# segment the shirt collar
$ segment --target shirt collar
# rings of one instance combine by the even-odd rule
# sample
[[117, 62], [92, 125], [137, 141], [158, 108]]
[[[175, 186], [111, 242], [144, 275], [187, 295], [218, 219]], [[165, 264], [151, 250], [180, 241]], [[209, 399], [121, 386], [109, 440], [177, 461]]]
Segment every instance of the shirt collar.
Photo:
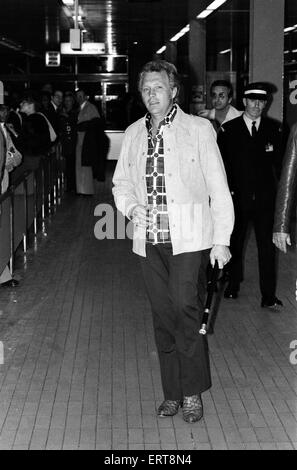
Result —
[[256, 122], [256, 127], [258, 130], [259, 124], [260, 126], [261, 116], [256, 119], [252, 119], [248, 117], [244, 112], [243, 114], [243, 118], [245, 122], [249, 129], [252, 127], [252, 123], [255, 122]]
[[[168, 125], [172, 123], [176, 115], [177, 111], [177, 106], [178, 105], [174, 104], [171, 109], [164, 118], [159, 124], [158, 129], [159, 129], [163, 126]], [[151, 114], [148, 112], [145, 116], [145, 122], [147, 130], [150, 132], [152, 128], [151, 119]]]

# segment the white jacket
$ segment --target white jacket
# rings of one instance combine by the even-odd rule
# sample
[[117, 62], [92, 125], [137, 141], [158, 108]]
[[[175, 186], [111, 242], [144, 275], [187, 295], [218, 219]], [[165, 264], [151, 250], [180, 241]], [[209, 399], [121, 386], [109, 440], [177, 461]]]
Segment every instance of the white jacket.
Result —
[[[230, 105], [226, 116], [224, 120], [221, 125], [225, 124], [225, 123], [242, 115], [244, 111], [240, 111], [231, 105]], [[205, 117], [212, 121], [213, 120], [215, 120], [215, 108], [211, 108], [207, 113], [205, 109]]]
[[[216, 134], [210, 122], [202, 118], [186, 114], [178, 107], [177, 113], [171, 125], [164, 128], [164, 162], [169, 223], [174, 255], [185, 252], [199, 251], [210, 248], [216, 244], [229, 246], [234, 222], [234, 215], [232, 199], [229, 191], [224, 167], [216, 141]], [[141, 118], [126, 129], [120, 155], [113, 178], [113, 193], [118, 210], [127, 216], [132, 207], [138, 204], [146, 206], [147, 202], [145, 174], [148, 139], [145, 118]], [[137, 255], [145, 256], [146, 229], [138, 226], [134, 228], [133, 241], [133, 250]]]

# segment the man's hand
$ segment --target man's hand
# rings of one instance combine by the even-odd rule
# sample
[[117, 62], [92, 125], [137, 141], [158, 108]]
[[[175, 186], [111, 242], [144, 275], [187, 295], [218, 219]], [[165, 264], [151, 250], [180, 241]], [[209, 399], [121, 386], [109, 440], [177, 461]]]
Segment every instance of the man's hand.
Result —
[[274, 244], [275, 244], [277, 248], [285, 253], [287, 252], [287, 245], [291, 246], [291, 241], [289, 233], [275, 232], [274, 231], [272, 240]]
[[145, 206], [141, 205], [138, 205], [134, 207], [131, 214], [131, 219], [134, 225], [137, 226], [146, 228], [147, 227], [149, 223], [149, 219], [147, 217], [147, 211]]
[[223, 245], [215, 245], [212, 249], [210, 253], [210, 261], [212, 266], [214, 267], [215, 262], [217, 259], [218, 263], [219, 269], [223, 269], [224, 265], [228, 263], [231, 259], [231, 255], [230, 251], [228, 247]]

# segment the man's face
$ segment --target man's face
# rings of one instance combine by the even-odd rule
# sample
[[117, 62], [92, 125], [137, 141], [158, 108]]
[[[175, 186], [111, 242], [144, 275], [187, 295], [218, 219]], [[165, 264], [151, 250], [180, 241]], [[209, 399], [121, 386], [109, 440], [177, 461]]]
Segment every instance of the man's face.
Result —
[[0, 106], [0, 122], [6, 122], [8, 115], [8, 107], [1, 105]]
[[49, 106], [50, 102], [50, 98], [46, 95], [42, 95], [41, 102], [42, 106], [47, 109]]
[[66, 96], [64, 99], [64, 104], [66, 109], [72, 109], [74, 102], [72, 97], [70, 96]]
[[62, 104], [63, 98], [63, 93], [60, 91], [55, 91], [55, 92], [53, 96], [53, 102], [58, 106], [60, 106]]
[[28, 115], [33, 113], [34, 112], [34, 108], [32, 103], [30, 103], [25, 100], [21, 102], [20, 107], [20, 111], [25, 114]]
[[171, 89], [168, 76], [164, 70], [160, 72], [149, 72], [145, 73], [143, 79], [141, 89], [141, 93], [143, 101], [147, 109], [153, 117], [160, 119], [160, 120], [164, 118], [172, 106], [173, 100], [177, 92], [177, 88]]
[[260, 99], [244, 98], [243, 101], [245, 108], [245, 113], [250, 119], [255, 120], [259, 117], [260, 117], [266, 105], [266, 100]]
[[211, 90], [211, 94], [212, 106], [217, 110], [224, 110], [231, 102], [232, 98], [229, 98], [228, 93], [228, 88], [224, 86], [216, 86]]
[[82, 91], [78, 91], [76, 94], [76, 98], [79, 105], [82, 105], [86, 100], [86, 96], [84, 92]]

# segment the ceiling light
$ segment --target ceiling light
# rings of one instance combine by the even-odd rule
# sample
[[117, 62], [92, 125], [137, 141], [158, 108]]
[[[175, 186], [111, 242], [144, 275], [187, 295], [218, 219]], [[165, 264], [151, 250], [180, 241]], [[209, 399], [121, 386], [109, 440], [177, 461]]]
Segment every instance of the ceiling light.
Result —
[[200, 19], [205, 18], [216, 10], [228, 0], [215, 0], [210, 4], [209, 4], [207, 8], [197, 15], [197, 19], [198, 17]]
[[190, 25], [189, 24], [187, 25], [183, 28], [174, 36], [169, 40], [172, 42], [177, 41], [178, 39], [188, 32], [189, 32], [190, 28]]
[[197, 18], [201, 19], [205, 18], [213, 12], [213, 10], [206, 10], [202, 11], [198, 16], [197, 14]]
[[63, 0], [61, 1], [65, 4], [63, 5], [69, 6], [73, 6], [74, 4], [74, 0]]
[[158, 54], [162, 54], [166, 49], [166, 46], [162, 46], [156, 53]]
[[214, 10], [218, 9], [221, 5], [225, 3], [228, 0], [214, 0], [207, 8], [207, 9]]
[[230, 47], [229, 49], [226, 49], [219, 52], [219, 54], [225, 54], [231, 52], [231, 51]]

